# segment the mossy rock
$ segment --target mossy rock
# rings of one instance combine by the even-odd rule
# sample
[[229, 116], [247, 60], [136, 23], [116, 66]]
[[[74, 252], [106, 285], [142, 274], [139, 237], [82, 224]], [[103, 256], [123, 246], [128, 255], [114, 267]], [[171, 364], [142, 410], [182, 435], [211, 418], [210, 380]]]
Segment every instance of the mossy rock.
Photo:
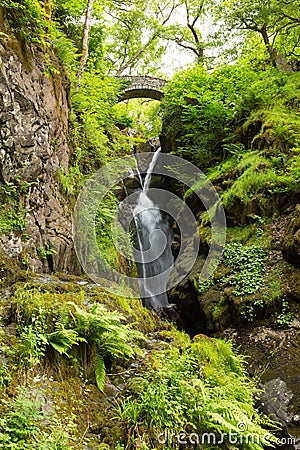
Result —
[[295, 209], [295, 210], [289, 217], [286, 229], [281, 243], [282, 247], [282, 252], [285, 259], [291, 263], [296, 266], [300, 265], [300, 204], [298, 204]]
[[13, 283], [20, 281], [23, 282], [28, 280], [32, 278], [32, 273], [28, 272], [29, 271], [24, 270], [24, 266], [23, 266], [15, 259], [9, 258], [0, 253], [0, 287], [6, 287]]

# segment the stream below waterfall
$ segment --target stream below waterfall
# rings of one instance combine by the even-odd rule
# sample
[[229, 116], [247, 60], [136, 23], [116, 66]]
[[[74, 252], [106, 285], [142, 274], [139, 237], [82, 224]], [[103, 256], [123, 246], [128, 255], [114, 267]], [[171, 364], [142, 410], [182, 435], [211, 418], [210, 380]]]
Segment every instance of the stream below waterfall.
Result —
[[136, 262], [137, 269], [142, 298], [145, 306], [155, 310], [169, 305], [167, 294], [167, 285], [174, 260], [171, 248], [173, 237], [173, 233], [168, 219], [155, 204], [155, 199], [150, 198], [151, 192], [150, 187], [153, 171], [161, 150], [160, 146], [153, 154], [152, 159], [148, 167], [144, 181], [137, 164], [138, 178], [141, 186], [141, 190], [139, 195], [137, 204], [134, 209], [133, 215], [136, 233], [136, 241], [140, 255], [139, 262]]

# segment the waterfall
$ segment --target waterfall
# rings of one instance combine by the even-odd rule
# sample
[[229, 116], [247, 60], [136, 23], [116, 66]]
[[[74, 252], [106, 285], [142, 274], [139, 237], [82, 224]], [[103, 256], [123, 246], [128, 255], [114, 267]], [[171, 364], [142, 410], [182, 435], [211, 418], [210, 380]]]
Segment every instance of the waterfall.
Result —
[[[142, 189], [140, 193], [136, 207], [134, 209], [133, 214], [140, 254], [140, 262], [136, 264], [139, 277], [141, 291], [145, 306], [156, 310], [169, 304], [166, 292], [168, 279], [173, 263], [173, 256], [171, 251], [172, 235], [172, 231], [167, 219], [164, 219], [160, 210], [148, 196], [148, 192], [153, 171], [159, 155], [161, 148], [159, 147], [154, 154], [146, 174], [144, 182], [141, 183]], [[139, 179], [142, 179], [138, 170]]]

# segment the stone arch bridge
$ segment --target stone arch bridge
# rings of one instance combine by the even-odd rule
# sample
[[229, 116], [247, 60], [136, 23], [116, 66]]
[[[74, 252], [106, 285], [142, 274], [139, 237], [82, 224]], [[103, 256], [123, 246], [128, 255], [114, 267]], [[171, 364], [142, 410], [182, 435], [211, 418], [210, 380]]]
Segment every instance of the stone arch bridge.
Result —
[[119, 97], [119, 102], [125, 100], [135, 98], [149, 98], [159, 100], [163, 97], [163, 89], [168, 81], [160, 78], [151, 77], [147, 76], [123, 76], [119, 77], [124, 83], [124, 88], [122, 92]]

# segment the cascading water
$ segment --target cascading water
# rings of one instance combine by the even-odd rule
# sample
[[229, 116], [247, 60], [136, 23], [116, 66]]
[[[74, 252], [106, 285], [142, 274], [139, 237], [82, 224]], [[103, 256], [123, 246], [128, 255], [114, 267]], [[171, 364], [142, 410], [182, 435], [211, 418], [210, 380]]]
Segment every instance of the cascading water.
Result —
[[138, 202], [133, 212], [134, 219], [138, 243], [141, 257], [137, 267], [143, 299], [145, 306], [156, 309], [166, 306], [169, 304], [166, 292], [169, 275], [174, 261], [171, 249], [172, 239], [172, 231], [168, 221], [164, 219], [160, 210], [155, 205], [148, 195], [149, 188], [153, 171], [161, 149], [159, 147], [154, 154], [148, 169], [143, 183], [142, 178], [138, 170], [139, 179], [141, 183], [142, 190], [139, 195]]

